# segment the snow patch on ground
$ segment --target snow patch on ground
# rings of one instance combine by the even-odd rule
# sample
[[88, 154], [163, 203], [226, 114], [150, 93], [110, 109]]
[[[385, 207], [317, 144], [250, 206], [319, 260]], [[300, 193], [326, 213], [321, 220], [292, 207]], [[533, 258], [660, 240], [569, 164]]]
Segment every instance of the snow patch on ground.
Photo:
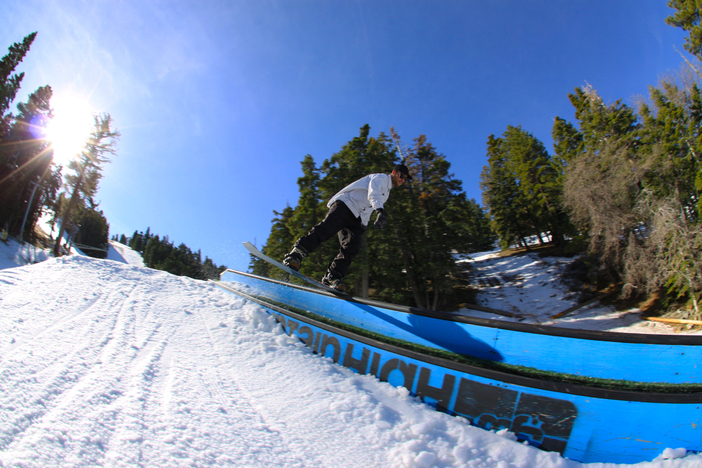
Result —
[[140, 266], [145, 266], [142, 256], [137, 252], [126, 246], [115, 241], [110, 241], [107, 259], [129, 264]]
[[[635, 309], [620, 311], [596, 302], [577, 309], [559, 318], [553, 317], [577, 305], [577, 298], [559, 278], [563, 270], [573, 259], [554, 257], [542, 257], [535, 253], [531, 253], [502, 257], [498, 251], [470, 255], [459, 261], [469, 263], [472, 269], [473, 281], [472, 285], [479, 289], [475, 302], [480, 306], [513, 314], [514, 318], [502, 315], [465, 308], [460, 313], [472, 316], [492, 319], [589, 330], [631, 333], [662, 334], [671, 334], [680, 333], [674, 328], [662, 323], [643, 320], [641, 310]], [[688, 334], [702, 334], [701, 330], [691, 330]]]

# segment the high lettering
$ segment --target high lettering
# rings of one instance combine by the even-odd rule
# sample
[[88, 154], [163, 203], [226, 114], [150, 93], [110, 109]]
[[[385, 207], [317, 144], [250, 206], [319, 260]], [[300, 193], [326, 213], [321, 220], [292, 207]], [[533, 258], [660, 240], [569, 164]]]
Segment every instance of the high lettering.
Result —
[[368, 373], [397, 386], [403, 386], [438, 410], [465, 417], [474, 425], [490, 430], [507, 429], [517, 435], [518, 439], [548, 451], [564, 452], [577, 415], [577, 408], [569, 401], [527, 393], [500, 385], [474, 380], [467, 374], [402, 357], [395, 353], [378, 348], [370, 348], [330, 332], [324, 332], [312, 326], [276, 313], [276, 318], [290, 334], [296, 333], [299, 338], [316, 353], [328, 356], [361, 374]]

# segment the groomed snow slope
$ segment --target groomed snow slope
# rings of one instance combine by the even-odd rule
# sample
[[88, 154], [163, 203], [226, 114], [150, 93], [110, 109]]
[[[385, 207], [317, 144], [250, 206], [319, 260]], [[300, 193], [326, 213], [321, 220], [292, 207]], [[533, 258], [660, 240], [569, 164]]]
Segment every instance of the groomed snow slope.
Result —
[[[582, 465], [513, 441], [511, 433], [496, 434], [469, 426], [463, 421], [432, 410], [400, 390], [369, 376], [361, 376], [313, 354], [296, 339], [285, 335], [271, 317], [260, 308], [222, 291], [211, 284], [119, 262], [72, 256], [0, 271], [0, 467], [142, 466], [147, 467], [205, 466], [268, 467], [425, 467], [574, 468]], [[646, 468], [702, 466], [702, 455], [637, 464]], [[665, 450], [665, 457], [683, 456], [685, 451]], [[593, 468], [625, 465], [592, 464]]]

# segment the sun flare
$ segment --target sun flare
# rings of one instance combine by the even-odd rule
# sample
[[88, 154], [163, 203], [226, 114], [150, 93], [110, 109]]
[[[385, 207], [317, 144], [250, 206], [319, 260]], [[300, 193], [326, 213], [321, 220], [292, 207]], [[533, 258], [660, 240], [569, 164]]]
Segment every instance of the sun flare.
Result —
[[91, 133], [94, 121], [93, 113], [86, 99], [70, 95], [52, 97], [53, 117], [46, 127], [46, 138], [51, 142], [54, 153], [54, 163], [64, 165], [77, 156], [86, 144], [86, 140]]

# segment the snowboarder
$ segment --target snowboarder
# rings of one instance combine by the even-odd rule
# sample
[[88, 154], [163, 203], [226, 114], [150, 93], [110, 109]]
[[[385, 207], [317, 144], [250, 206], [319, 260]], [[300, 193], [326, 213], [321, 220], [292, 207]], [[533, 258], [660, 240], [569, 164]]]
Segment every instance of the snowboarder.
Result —
[[329, 210], [324, 220], [312, 228], [307, 234], [296, 241], [291, 252], [285, 255], [283, 263], [294, 270], [299, 271], [303, 259], [318, 248], [323, 243], [338, 233], [340, 248], [339, 252], [328, 267], [326, 274], [321, 283], [345, 293], [346, 287], [342, 280], [347, 273], [352, 260], [360, 250], [362, 233], [367, 229], [372, 212], [378, 213], [374, 225], [378, 229], [386, 228], [388, 220], [383, 205], [388, 200], [390, 189], [401, 186], [406, 180], [413, 180], [408, 169], [404, 164], [397, 164], [391, 174], [379, 173], [370, 174], [348, 185], [331, 198], [327, 205]]

